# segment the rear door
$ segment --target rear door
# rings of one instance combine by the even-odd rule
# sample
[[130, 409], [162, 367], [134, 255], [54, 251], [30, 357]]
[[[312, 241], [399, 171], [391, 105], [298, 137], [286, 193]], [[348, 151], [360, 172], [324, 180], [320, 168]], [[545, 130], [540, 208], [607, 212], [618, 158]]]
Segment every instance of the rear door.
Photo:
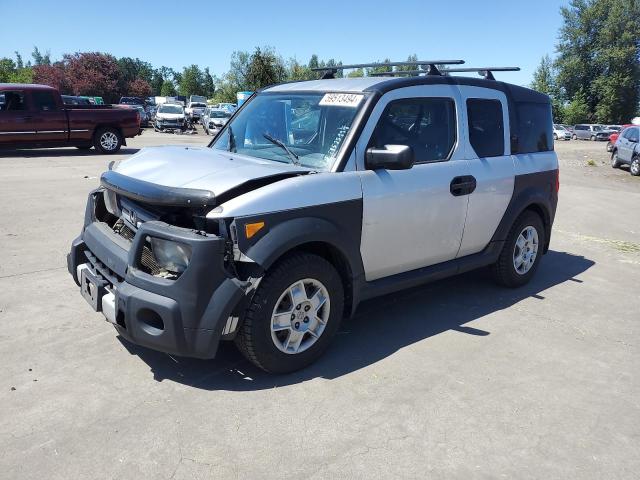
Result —
[[468, 86], [459, 86], [460, 92], [466, 109], [467, 121], [466, 135], [463, 136], [466, 148], [470, 174], [476, 181], [476, 189], [469, 197], [469, 203], [463, 238], [458, 257], [480, 252], [487, 246], [498, 226], [510, 202], [514, 188], [515, 168], [510, 149], [510, 138], [508, 108], [508, 102], [504, 93], [498, 90]]
[[15, 90], [6, 90], [0, 91], [0, 144], [7, 145], [21, 145], [31, 143], [35, 141], [35, 130], [32, 123], [33, 118], [32, 114], [29, 110], [28, 97], [25, 91], [17, 89]]
[[37, 142], [65, 142], [68, 137], [68, 127], [66, 113], [59, 103], [57, 93], [51, 90], [33, 90], [31, 93], [31, 101], [33, 121], [33, 125], [36, 131], [36, 136]]

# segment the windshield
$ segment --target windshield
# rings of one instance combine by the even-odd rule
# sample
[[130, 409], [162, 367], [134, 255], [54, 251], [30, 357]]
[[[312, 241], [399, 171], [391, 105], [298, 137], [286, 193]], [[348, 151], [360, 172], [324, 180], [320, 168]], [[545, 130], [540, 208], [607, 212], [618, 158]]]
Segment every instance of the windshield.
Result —
[[599, 125], [595, 125], [594, 127], [593, 125], [593, 130], [597, 132], [598, 131], [604, 130], [603, 129], [603, 127]]
[[191, 103], [191, 107], [200, 107], [205, 108], [207, 105], [204, 103]]
[[183, 112], [183, 107], [178, 105], [168, 105], [164, 104], [159, 107], [158, 112], [159, 113], [178, 114], [182, 114]]
[[217, 110], [219, 111], [210, 111], [209, 116], [211, 118], [228, 118], [232, 115], [231, 114], [225, 111], [221, 111]]
[[274, 94], [264, 93], [257, 96], [241, 110], [218, 137], [211, 148], [232, 151], [245, 155], [268, 160], [290, 163], [295, 159], [300, 165], [318, 170], [330, 170], [350, 129], [364, 98], [363, 94], [327, 94], [323, 93], [305, 94]]

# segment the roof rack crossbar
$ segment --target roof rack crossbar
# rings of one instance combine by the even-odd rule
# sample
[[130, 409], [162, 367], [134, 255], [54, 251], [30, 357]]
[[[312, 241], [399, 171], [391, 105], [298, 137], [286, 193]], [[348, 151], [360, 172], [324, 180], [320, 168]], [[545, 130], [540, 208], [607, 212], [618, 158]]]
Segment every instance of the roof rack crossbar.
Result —
[[[463, 67], [465, 68], [448, 68], [440, 70], [441, 74], [458, 73], [475, 72], [487, 79], [492, 80], [496, 80], [492, 72], [503, 71], [520, 71], [520, 67], [492, 67], [470, 68]], [[371, 73], [371, 76], [391, 76], [414, 75], [424, 74], [429, 73], [425, 70], [413, 70], [409, 71], [399, 71], [377, 72]]]
[[415, 61], [389, 62], [378, 62], [358, 64], [342, 65], [333, 65], [329, 66], [312, 68], [311, 71], [333, 71], [349, 69], [384, 67], [419, 65], [427, 65], [431, 66], [440, 65], [460, 65], [465, 63], [464, 60], [417, 60]]

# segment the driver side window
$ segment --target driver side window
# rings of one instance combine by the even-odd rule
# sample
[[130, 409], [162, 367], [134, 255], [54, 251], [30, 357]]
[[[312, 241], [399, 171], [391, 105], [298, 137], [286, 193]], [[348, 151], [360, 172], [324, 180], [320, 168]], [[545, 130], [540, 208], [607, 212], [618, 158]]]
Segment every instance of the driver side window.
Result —
[[456, 142], [456, 123], [455, 104], [452, 98], [408, 98], [393, 101], [388, 104], [380, 118], [369, 143], [369, 147], [382, 148], [386, 145], [405, 145], [412, 148], [415, 158], [415, 163], [423, 163], [444, 161], [448, 160]]

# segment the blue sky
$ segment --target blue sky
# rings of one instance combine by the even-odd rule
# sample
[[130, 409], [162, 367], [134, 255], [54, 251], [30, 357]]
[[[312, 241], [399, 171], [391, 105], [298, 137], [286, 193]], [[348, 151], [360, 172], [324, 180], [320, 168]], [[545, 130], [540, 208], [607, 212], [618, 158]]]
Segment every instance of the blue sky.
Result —
[[[50, 51], [55, 60], [64, 53], [79, 51], [102, 51], [118, 56], [138, 57], [157, 66], [165, 65], [177, 69], [195, 63], [219, 75], [228, 69], [231, 53], [235, 50], [252, 50], [256, 46], [273, 46], [284, 59], [294, 57], [305, 64], [314, 52], [322, 59], [335, 58], [346, 63], [358, 63], [385, 59], [402, 60], [414, 52], [421, 59], [465, 59], [468, 66], [521, 66], [522, 72], [501, 74], [500, 78], [515, 84], [528, 84], [535, 68], [544, 54], [553, 54], [561, 21], [559, 9], [566, 1], [554, 0], [502, 1], [460, 0], [456, 1], [408, 0], [359, 2], [346, 0], [292, 1], [197, 2], [114, 0], [92, 1], [56, 1], [0, 0], [3, 11], [18, 20], [10, 23], [5, 15], [0, 32], [0, 57], [11, 56], [16, 49], [27, 59], [34, 46]], [[30, 9], [32, 14], [20, 13]]]

